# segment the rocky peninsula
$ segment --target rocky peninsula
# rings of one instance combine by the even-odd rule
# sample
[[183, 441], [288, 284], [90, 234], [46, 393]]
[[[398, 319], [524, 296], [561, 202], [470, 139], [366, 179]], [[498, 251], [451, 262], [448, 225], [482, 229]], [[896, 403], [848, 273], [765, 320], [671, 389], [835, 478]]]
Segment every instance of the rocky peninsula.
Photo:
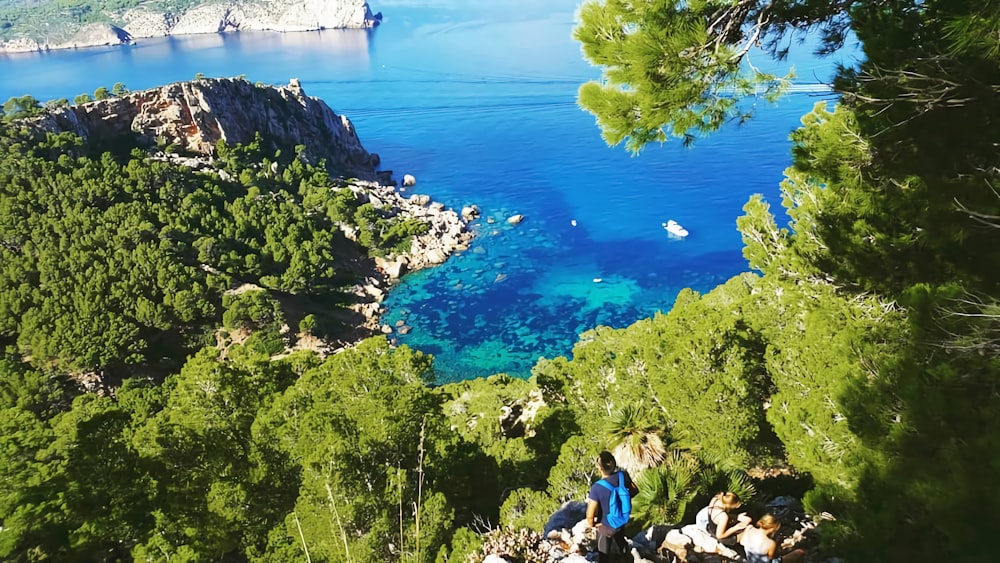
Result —
[[[386, 330], [379, 326], [380, 304], [390, 287], [405, 273], [440, 264], [454, 252], [466, 249], [473, 235], [467, 225], [476, 215], [467, 209], [462, 215], [425, 195], [413, 193], [414, 177], [407, 175], [405, 186], [398, 187], [390, 171], [378, 170], [379, 156], [364, 149], [349, 118], [335, 113], [322, 99], [307, 96], [296, 78], [286, 86], [258, 86], [240, 78], [211, 79], [207, 78], [128, 93], [118, 97], [50, 110], [22, 124], [40, 133], [72, 132], [87, 140], [103, 141], [130, 138], [148, 149], [153, 158], [180, 164], [228, 179], [227, 172], [215, 164], [216, 143], [243, 144], [259, 141], [272, 150], [288, 150], [298, 146], [297, 157], [313, 165], [324, 164], [331, 175], [339, 178], [340, 189], [350, 189], [358, 203], [370, 203], [386, 218], [415, 219], [427, 225], [426, 233], [413, 237], [409, 250], [375, 258], [369, 257], [360, 247], [354, 256], [343, 257], [338, 269], [353, 271], [358, 282], [350, 291], [353, 302], [349, 308], [356, 314], [347, 322], [357, 329], [348, 341]], [[359, 237], [353, 226], [340, 225], [345, 238], [354, 241]], [[348, 342], [328, 343], [334, 347]]]
[[271, 31], [288, 32], [351, 28], [372, 28], [381, 21], [381, 13], [374, 14], [365, 0], [234, 0], [219, 2], [210, 1], [185, 5], [142, 0], [125, 4], [128, 8], [114, 8], [97, 4], [87, 12], [92, 16], [97, 12], [99, 21], [80, 22], [74, 19], [57, 19], [50, 27], [49, 22], [34, 22], [32, 18], [44, 17], [45, 2], [29, 11], [22, 7], [23, 14], [0, 22], [4, 26], [0, 38], [0, 53], [25, 52], [124, 44], [129, 44], [142, 38], [176, 35], [231, 32], [240, 31]]

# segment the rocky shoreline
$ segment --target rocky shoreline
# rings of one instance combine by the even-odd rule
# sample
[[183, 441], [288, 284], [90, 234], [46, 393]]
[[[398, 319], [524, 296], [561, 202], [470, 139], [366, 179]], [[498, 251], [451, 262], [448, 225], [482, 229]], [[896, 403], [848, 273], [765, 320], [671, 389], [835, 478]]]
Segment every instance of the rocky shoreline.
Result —
[[[224, 177], [229, 174], [217, 166], [214, 159], [216, 143], [221, 140], [230, 144], [254, 142], [257, 135], [275, 144], [272, 149], [300, 145], [305, 146], [298, 157], [312, 164], [324, 163], [332, 176], [342, 178], [339, 189], [350, 189], [359, 203], [371, 203], [386, 218], [416, 219], [429, 225], [426, 233], [413, 237], [409, 252], [374, 258], [361, 253], [344, 264], [361, 281], [349, 290], [355, 301], [349, 308], [356, 321], [353, 332], [339, 342], [324, 343], [317, 352], [330, 352], [373, 334], [394, 332], [381, 325], [382, 302], [389, 290], [405, 273], [441, 264], [454, 253], [466, 249], [474, 235], [468, 224], [479, 215], [474, 205], [463, 209], [461, 214], [426, 195], [411, 193], [417, 179], [407, 174], [399, 187], [389, 171], [378, 171], [379, 156], [364, 149], [350, 120], [334, 112], [324, 101], [306, 95], [296, 78], [286, 86], [259, 86], [242, 79], [224, 78], [180, 82], [107, 99], [47, 111], [44, 115], [22, 123], [39, 133], [70, 131], [86, 139], [112, 139], [133, 134], [152, 157]], [[346, 238], [357, 241], [357, 234], [350, 225], [339, 225]]]
[[381, 23], [381, 13], [373, 14], [368, 3], [363, 0], [232, 0], [224, 2], [202, 4], [178, 11], [162, 11], [151, 1], [121, 12], [104, 14], [111, 20], [106, 23], [90, 23], [52, 32], [44, 38], [18, 37], [0, 42], [0, 53], [28, 52], [132, 44], [138, 39], [163, 36], [252, 31], [298, 32], [329, 29], [372, 28]]
[[[358, 339], [379, 333], [390, 335], [396, 332], [405, 333], [409, 328], [381, 324], [381, 316], [384, 311], [382, 303], [388, 292], [407, 273], [438, 265], [444, 262], [453, 254], [467, 249], [475, 234], [470, 230], [467, 218], [422, 194], [406, 195], [397, 189], [394, 182], [353, 182], [349, 187], [362, 202], [371, 203], [388, 214], [418, 219], [429, 224], [430, 228], [425, 234], [413, 238], [409, 252], [385, 257], [378, 257], [374, 259], [372, 268], [363, 273], [363, 281], [352, 288], [352, 293], [359, 300], [350, 308], [366, 319], [354, 338]], [[350, 239], [356, 235], [348, 228], [345, 232]]]

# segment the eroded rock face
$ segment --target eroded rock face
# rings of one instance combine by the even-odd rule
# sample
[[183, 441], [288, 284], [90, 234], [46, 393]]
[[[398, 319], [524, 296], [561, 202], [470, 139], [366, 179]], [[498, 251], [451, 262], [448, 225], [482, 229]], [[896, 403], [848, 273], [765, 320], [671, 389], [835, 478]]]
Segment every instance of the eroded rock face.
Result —
[[304, 159], [316, 165], [324, 158], [331, 174], [366, 179], [374, 178], [378, 157], [363, 148], [352, 124], [346, 117], [338, 115], [320, 99], [307, 96], [295, 80], [287, 87], [257, 86], [241, 79], [200, 79], [127, 94], [123, 96], [59, 109], [34, 123], [47, 131], [72, 131], [85, 138], [108, 138], [134, 134], [147, 144], [173, 144], [187, 151], [209, 156], [214, 154], [217, 141], [222, 140], [229, 144], [253, 142], [256, 133], [279, 146], [305, 145]]
[[0, 52], [13, 52], [70, 48], [129, 43], [138, 38], [172, 35], [212, 33], [235, 31], [303, 31], [346, 28], [369, 28], [379, 24], [381, 15], [373, 15], [367, 2], [362, 0], [243, 0], [204, 3], [176, 13], [159, 10], [152, 2], [121, 12], [108, 14], [113, 24], [87, 24], [78, 28], [59, 30], [58, 35], [71, 39], [53, 39], [48, 35], [45, 40], [25, 36], [0, 43]]

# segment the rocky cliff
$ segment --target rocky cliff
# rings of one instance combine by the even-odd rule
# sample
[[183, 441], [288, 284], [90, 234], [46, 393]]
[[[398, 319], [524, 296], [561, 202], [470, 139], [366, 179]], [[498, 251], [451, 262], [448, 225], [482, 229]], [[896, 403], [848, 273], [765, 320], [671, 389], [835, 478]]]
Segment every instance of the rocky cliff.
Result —
[[171, 144], [185, 151], [211, 157], [219, 140], [232, 144], [252, 142], [257, 133], [275, 147], [306, 146], [302, 158], [314, 164], [324, 159], [333, 175], [374, 180], [378, 156], [367, 152], [361, 144], [352, 124], [346, 117], [338, 115], [322, 100], [306, 95], [296, 79], [285, 87], [258, 86], [241, 79], [200, 79], [127, 94], [122, 96], [54, 110], [35, 122], [35, 127], [53, 132], [72, 131], [85, 138], [109, 138], [125, 135], [136, 135], [143, 144]]
[[27, 35], [16, 36], [0, 43], [0, 52], [20, 52], [130, 43], [139, 38], [173, 35], [211, 33], [238, 31], [303, 31], [342, 28], [370, 28], [381, 22], [381, 14], [372, 14], [368, 3], [363, 0], [234, 0], [214, 2], [210, 0], [184, 9], [163, 9], [163, 3], [152, 1], [140, 2], [137, 7], [103, 14], [110, 20], [105, 23], [76, 24], [68, 23], [62, 24], [63, 29], [47, 29], [44, 38]]
[[[465, 218], [425, 195], [408, 192], [391, 181], [391, 172], [375, 172], [380, 158], [364, 149], [349, 119], [336, 114], [320, 99], [307, 96], [295, 78], [285, 87], [259, 86], [242, 79], [202, 79], [129, 93], [123, 96], [46, 111], [45, 115], [18, 122], [37, 133], [73, 132], [86, 139], [112, 141], [126, 137], [148, 148], [153, 157], [184, 165], [209, 173], [226, 175], [215, 166], [214, 153], [218, 140], [231, 144], [253, 142], [257, 133], [275, 149], [305, 146], [299, 157], [316, 165], [322, 160], [333, 175], [354, 179], [344, 183], [359, 202], [372, 204], [386, 218], [414, 219], [428, 225], [426, 233], [413, 237], [409, 250], [376, 259], [361, 258], [352, 266], [361, 282], [351, 290], [354, 300], [349, 308], [357, 313], [358, 339], [389, 327], [379, 326], [380, 304], [389, 288], [405, 273], [440, 264], [455, 252], [466, 249], [473, 235]], [[341, 225], [346, 237], [355, 241], [357, 234], [355, 227]]]

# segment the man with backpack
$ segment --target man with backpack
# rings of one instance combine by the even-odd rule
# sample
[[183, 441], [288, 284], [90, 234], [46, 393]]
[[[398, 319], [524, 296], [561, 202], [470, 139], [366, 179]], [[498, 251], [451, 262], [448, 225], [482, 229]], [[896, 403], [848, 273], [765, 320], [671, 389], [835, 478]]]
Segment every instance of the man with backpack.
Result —
[[587, 525], [593, 528], [597, 521], [599, 563], [607, 563], [613, 561], [616, 555], [627, 553], [627, 545], [623, 529], [630, 516], [632, 499], [639, 491], [627, 472], [619, 470], [614, 456], [610, 452], [602, 451], [597, 458], [597, 466], [603, 477], [592, 486], [587, 499]]

